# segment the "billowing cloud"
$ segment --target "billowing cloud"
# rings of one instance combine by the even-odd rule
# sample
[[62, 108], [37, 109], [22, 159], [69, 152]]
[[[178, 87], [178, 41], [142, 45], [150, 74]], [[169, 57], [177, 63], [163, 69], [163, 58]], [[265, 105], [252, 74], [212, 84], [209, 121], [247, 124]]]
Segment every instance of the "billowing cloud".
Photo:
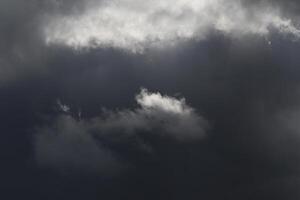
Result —
[[142, 89], [141, 93], [136, 96], [136, 100], [140, 107], [132, 111], [128, 110], [117, 112], [108, 112], [106, 118], [97, 123], [100, 128], [106, 132], [116, 129], [126, 132], [129, 134], [135, 134], [140, 131], [148, 131], [152, 134], [159, 134], [179, 140], [188, 140], [186, 141], [202, 138], [205, 134], [207, 126], [207, 122], [201, 117], [196, 114], [193, 108], [192, 108], [186, 104], [185, 99], [178, 99], [166, 96], [163, 96], [159, 93], [150, 93], [146, 90]]
[[[52, 127], [45, 127], [39, 128], [35, 138], [35, 145], [37, 161], [41, 164], [61, 169], [79, 169], [86, 168], [93, 171], [109, 172], [113, 169], [119, 169], [118, 153], [109, 144], [117, 141], [127, 145], [127, 141], [119, 141], [123, 139], [134, 136], [139, 150], [143, 150], [151, 151], [151, 144], [146, 141], [148, 137], [165, 138], [180, 142], [196, 141], [204, 137], [208, 126], [207, 121], [196, 113], [194, 109], [186, 104], [185, 99], [178, 99], [168, 96], [164, 96], [159, 93], [149, 93], [146, 89], [142, 89], [140, 93], [135, 97], [139, 107], [133, 110], [111, 111], [105, 110], [103, 115], [89, 120], [76, 119], [69, 115], [62, 115], [58, 117]], [[146, 139], [143, 134], [147, 134]]]
[[291, 19], [282, 16], [280, 9], [267, 3], [259, 3], [255, 7], [245, 6], [243, 1], [237, 0], [174, 0], [156, 0], [147, 2], [139, 0], [117, 0], [115, 1], [101, 1], [97, 3], [89, 1], [82, 13], [68, 14], [58, 14], [53, 16], [48, 20], [44, 29], [45, 39], [48, 44], [61, 44], [69, 46], [76, 49], [81, 49], [99, 47], [110, 47], [123, 49], [135, 52], [143, 52], [145, 48], [158, 47], [175, 44], [179, 41], [194, 39], [199, 40], [203, 39], [209, 35], [212, 31], [219, 31], [227, 35], [235, 37], [251, 34], [266, 36], [272, 28], [284, 34], [290, 34], [296, 37], [300, 37], [300, 30], [293, 24]]

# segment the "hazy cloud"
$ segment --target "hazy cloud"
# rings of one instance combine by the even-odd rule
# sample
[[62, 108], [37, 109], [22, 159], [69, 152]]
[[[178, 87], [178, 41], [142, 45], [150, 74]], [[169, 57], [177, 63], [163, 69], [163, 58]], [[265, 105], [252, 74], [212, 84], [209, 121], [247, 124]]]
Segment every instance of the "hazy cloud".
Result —
[[82, 170], [85, 172], [99, 172], [108, 174], [117, 170], [119, 166], [118, 161], [112, 156], [110, 151], [102, 147], [100, 142], [96, 140], [92, 135], [88, 133], [88, 128], [84, 122], [77, 121], [70, 116], [64, 115], [56, 119], [56, 121], [53, 127], [47, 127], [39, 129], [39, 134], [36, 135], [35, 140], [36, 158], [39, 164], [43, 166], [53, 167], [63, 171], [78, 170]]
[[159, 93], [149, 93], [146, 89], [142, 89], [140, 93], [135, 97], [139, 107], [133, 110], [111, 111], [106, 110], [102, 116], [88, 120], [78, 120], [68, 115], [59, 116], [52, 127], [47, 127], [39, 128], [35, 140], [36, 157], [39, 163], [61, 169], [79, 169], [86, 168], [94, 171], [107, 172], [117, 168], [120, 163], [113, 153], [115, 149], [103, 146], [102, 139], [109, 138], [117, 138], [118, 140], [135, 135], [141, 149], [150, 148], [142, 142], [144, 139], [140, 133], [150, 134], [154, 137], [165, 137], [179, 141], [191, 141], [203, 138], [207, 129], [208, 125], [207, 121], [196, 113], [194, 109], [187, 105], [184, 99], [178, 99], [168, 96], [164, 96]]

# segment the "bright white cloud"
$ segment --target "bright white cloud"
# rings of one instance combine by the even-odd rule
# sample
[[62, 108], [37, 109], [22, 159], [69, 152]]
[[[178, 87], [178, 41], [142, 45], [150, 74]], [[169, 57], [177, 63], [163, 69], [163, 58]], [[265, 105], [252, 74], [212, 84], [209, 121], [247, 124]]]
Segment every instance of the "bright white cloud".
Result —
[[282, 17], [278, 9], [263, 5], [254, 9], [246, 8], [240, 0], [154, 0], [150, 1], [136, 0], [115, 0], [113, 1], [101, 1], [98, 3], [91, 3], [87, 7], [81, 14], [67, 15], [57, 15], [52, 17], [47, 24], [45, 28], [45, 37], [48, 44], [56, 43], [66, 45], [76, 49], [100, 47], [108, 47], [119, 48], [136, 52], [141, 52], [146, 48], [157, 47], [174, 44], [180, 40], [195, 39], [204, 39], [213, 29], [233, 36], [238, 36], [249, 34], [268, 35], [270, 26], [276, 29], [283, 33], [289, 33], [300, 37], [300, 31], [292, 23], [290, 19], [286, 19]]
[[141, 107], [145, 110], [152, 110], [150, 109], [157, 110], [161, 110], [165, 112], [168, 112], [181, 115], [187, 114], [191, 114], [193, 111], [190, 107], [186, 105], [185, 99], [178, 99], [166, 96], [163, 96], [159, 93], [149, 93], [146, 89], [142, 89], [140, 94], [136, 96], [136, 100]]

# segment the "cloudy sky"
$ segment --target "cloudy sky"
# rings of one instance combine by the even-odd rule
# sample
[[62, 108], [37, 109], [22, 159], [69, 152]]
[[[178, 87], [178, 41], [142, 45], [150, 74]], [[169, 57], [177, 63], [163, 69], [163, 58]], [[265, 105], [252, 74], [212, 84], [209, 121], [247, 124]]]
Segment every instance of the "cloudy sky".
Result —
[[143, 200], [199, 200], [241, 199], [258, 200], [296, 200], [300, 197], [300, 3], [296, 0], [115, 0], [0, 0], [0, 159], [0, 199], [65, 200], [100, 199], [117, 200], [122, 199]]

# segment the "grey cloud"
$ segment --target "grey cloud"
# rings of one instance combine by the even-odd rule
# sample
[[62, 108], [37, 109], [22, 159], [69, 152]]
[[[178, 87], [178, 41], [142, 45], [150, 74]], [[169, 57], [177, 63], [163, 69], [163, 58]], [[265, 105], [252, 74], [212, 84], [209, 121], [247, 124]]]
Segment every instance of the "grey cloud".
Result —
[[100, 142], [96, 141], [87, 131], [85, 123], [79, 122], [69, 116], [60, 116], [56, 121], [54, 128], [43, 128], [38, 130], [40, 134], [36, 134], [35, 141], [36, 159], [41, 166], [52, 167], [62, 171], [62, 172], [77, 171], [83, 171], [84, 173], [93, 172], [101, 172], [101, 175], [110, 174], [119, 170], [119, 164], [116, 158], [112, 155], [110, 151], [102, 147]]
[[1, 40], [0, 49], [0, 84], [5, 83], [8, 81], [18, 79], [24, 75], [30, 75], [44, 68], [43, 62], [45, 58], [45, 47], [40, 33], [41, 29], [40, 28], [42, 12], [43, 9], [38, 1], [31, 0], [24, 2], [13, 0], [9, 1], [5, 0], [0, 2], [0, 36]]
[[187, 105], [184, 99], [178, 99], [168, 96], [164, 96], [159, 93], [151, 93], [144, 89], [135, 97], [139, 107], [133, 110], [111, 111], [106, 110], [101, 116], [88, 120], [84, 120], [76, 119], [68, 115], [63, 115], [57, 118], [53, 126], [39, 128], [35, 138], [35, 144], [36, 158], [39, 163], [47, 166], [62, 169], [84, 169], [108, 173], [112, 169], [117, 169], [124, 164], [118, 160], [118, 151], [113, 148], [115, 142], [126, 146], [131, 145], [125, 138], [134, 138], [138, 151], [142, 151], [151, 152], [153, 147], [147, 139], [149, 137], [169, 139], [180, 142], [194, 142], [204, 137], [208, 127], [208, 122], [202, 117], [197, 114], [194, 109]]

